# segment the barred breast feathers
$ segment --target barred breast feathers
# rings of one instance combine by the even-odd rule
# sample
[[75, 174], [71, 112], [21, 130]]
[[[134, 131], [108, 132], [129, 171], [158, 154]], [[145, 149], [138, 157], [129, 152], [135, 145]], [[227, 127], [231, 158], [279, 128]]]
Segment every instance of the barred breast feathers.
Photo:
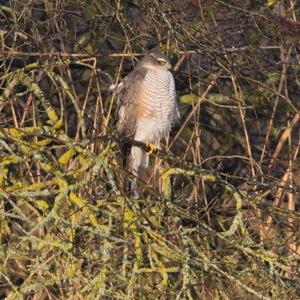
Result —
[[148, 71], [143, 81], [144, 95], [145, 95], [142, 100], [144, 106], [146, 107], [145, 112], [145, 117], [138, 122], [136, 139], [143, 139], [143, 136], [151, 136], [158, 141], [161, 137], [166, 137], [170, 131], [173, 124], [176, 119], [177, 111], [175, 85], [173, 75], [168, 71]]

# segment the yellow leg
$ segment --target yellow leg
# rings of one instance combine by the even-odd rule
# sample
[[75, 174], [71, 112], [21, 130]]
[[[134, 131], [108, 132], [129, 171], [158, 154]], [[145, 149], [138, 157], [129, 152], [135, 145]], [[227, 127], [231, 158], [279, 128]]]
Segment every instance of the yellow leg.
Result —
[[150, 155], [156, 152], [157, 150], [157, 148], [154, 144], [150, 143], [145, 144], [148, 146], [146, 147], [150, 149], [146, 152], [148, 155]]

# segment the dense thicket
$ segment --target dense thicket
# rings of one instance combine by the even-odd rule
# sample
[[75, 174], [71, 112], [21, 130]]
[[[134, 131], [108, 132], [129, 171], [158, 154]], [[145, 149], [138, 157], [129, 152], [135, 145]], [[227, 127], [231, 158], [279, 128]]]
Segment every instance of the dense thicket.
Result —
[[[241, 1], [175, 1], [68, 0], [64, 1], [42, 0], [25, 1], [7, 0], [0, 3], [0, 263], [0, 298], [15, 299], [300, 299], [299, 280], [300, 135], [299, 124], [300, 111], [299, 44], [300, 33], [299, 4], [295, 0]], [[181, 119], [176, 123], [169, 140], [152, 158], [154, 166], [148, 179], [137, 179], [142, 190], [139, 199], [133, 199], [126, 190], [126, 179], [134, 177], [123, 167], [120, 149], [124, 141], [115, 134], [117, 97], [109, 92], [109, 86], [128, 74], [143, 54], [153, 50], [165, 52], [171, 58], [176, 83]]]

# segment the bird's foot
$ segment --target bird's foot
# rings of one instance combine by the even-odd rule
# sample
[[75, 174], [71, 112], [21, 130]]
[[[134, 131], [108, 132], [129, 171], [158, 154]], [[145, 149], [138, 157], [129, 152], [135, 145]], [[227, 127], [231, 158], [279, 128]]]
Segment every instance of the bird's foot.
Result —
[[157, 146], [155, 146], [155, 145], [151, 143], [148, 143], [146, 144], [147, 148], [147, 152], [146, 150], [147, 155], [150, 155], [156, 152], [157, 152]]

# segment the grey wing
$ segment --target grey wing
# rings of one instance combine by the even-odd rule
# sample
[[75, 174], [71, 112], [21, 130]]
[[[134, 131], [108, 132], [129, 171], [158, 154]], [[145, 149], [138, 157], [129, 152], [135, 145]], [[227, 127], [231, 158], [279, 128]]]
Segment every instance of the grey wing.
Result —
[[123, 136], [130, 137], [134, 136], [136, 128], [137, 119], [137, 115], [136, 113], [139, 100], [140, 89], [142, 88], [142, 80], [145, 78], [147, 70], [145, 68], [141, 68], [137, 67], [137, 68], [127, 75], [119, 85], [112, 88], [113, 91], [117, 93], [118, 97], [118, 117], [117, 130], [119, 134]]

